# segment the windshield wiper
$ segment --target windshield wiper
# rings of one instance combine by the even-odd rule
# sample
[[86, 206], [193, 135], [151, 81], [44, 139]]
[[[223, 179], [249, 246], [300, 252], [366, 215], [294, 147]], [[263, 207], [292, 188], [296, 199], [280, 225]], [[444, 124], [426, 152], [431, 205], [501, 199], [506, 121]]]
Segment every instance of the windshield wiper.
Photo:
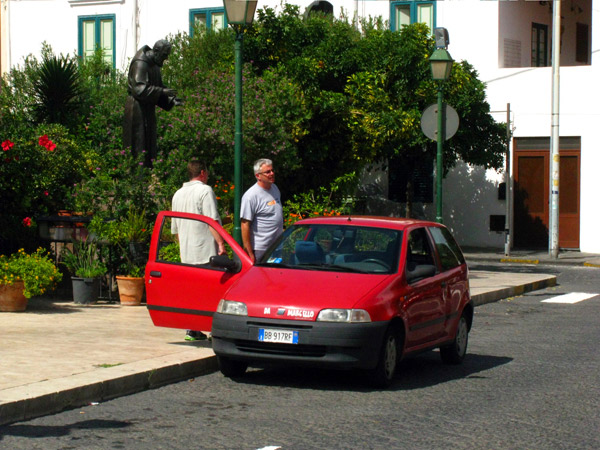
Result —
[[343, 265], [335, 264], [331, 264], [333, 265], [327, 265], [326, 267], [335, 269], [339, 269], [343, 271], [357, 273], [369, 273], [369, 272], [356, 268]]

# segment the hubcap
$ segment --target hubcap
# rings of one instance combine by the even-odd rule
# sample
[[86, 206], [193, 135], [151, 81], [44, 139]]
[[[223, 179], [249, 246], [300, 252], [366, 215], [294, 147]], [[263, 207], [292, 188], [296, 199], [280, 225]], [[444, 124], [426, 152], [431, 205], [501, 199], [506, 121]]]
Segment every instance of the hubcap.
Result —
[[394, 336], [392, 334], [388, 339], [386, 345], [385, 369], [386, 376], [389, 380], [393, 375], [395, 370], [397, 357], [396, 341]]

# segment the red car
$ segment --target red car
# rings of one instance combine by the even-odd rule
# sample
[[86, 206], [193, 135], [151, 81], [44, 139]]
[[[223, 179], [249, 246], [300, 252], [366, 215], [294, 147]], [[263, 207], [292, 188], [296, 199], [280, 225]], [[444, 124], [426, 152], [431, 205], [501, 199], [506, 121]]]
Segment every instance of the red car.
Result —
[[[363, 369], [377, 386], [388, 386], [393, 379], [398, 362], [404, 357], [427, 349], [439, 348], [443, 363], [459, 364], [465, 356], [474, 310], [469, 294], [468, 269], [461, 251], [448, 230], [441, 224], [420, 220], [359, 216], [304, 219], [292, 225], [254, 265], [239, 245], [218, 224], [207, 217], [175, 212], [162, 212], [157, 219], [146, 271], [147, 305], [155, 325], [212, 332], [212, 344], [223, 374], [227, 376], [241, 376], [249, 366], [279, 363], [346, 369]], [[213, 257], [208, 265], [187, 265], [179, 262], [176, 242], [170, 231], [172, 220], [192, 220], [212, 227], [220, 233], [229, 245], [230, 256]]]

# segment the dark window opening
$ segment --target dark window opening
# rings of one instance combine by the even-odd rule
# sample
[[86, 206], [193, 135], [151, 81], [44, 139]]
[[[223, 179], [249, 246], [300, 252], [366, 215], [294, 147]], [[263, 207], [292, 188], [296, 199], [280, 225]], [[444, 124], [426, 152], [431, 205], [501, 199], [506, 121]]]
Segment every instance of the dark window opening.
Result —
[[310, 13], [318, 12], [324, 14], [328, 14], [332, 15], [333, 13], [333, 8], [332, 4], [327, 1], [316, 1], [307, 7], [307, 14], [312, 14]]
[[506, 216], [504, 215], [490, 215], [490, 231], [495, 232], [501, 232], [505, 231], [505, 224]]
[[506, 182], [503, 182], [499, 184], [498, 189], [498, 200], [506, 200]]
[[587, 24], [577, 23], [576, 26], [576, 61], [581, 63], [588, 64], [589, 62], [589, 27]]
[[417, 161], [413, 167], [408, 166], [403, 159], [399, 158], [390, 161], [389, 170], [389, 199], [404, 204], [407, 200], [407, 189], [409, 181], [412, 188], [412, 202], [433, 203], [433, 190], [434, 186], [433, 177], [433, 160], [425, 156]]
[[543, 24], [536, 23], [532, 23], [531, 44], [531, 67], [543, 67], [548, 66], [548, 26]]

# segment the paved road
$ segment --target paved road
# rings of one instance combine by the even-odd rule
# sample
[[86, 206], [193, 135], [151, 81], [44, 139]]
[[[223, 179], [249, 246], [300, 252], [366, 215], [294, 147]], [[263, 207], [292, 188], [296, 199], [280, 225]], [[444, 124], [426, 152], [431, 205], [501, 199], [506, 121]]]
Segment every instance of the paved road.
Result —
[[218, 448], [262, 449], [271, 446], [283, 449], [362, 448], [464, 448], [475, 449], [600, 448], [599, 384], [600, 354], [597, 350], [599, 332], [600, 296], [572, 304], [541, 302], [571, 292], [600, 293], [600, 278], [596, 269], [561, 269], [558, 286], [478, 307], [470, 340], [468, 357], [462, 367], [441, 366], [437, 352], [430, 352], [404, 363], [392, 388], [384, 391], [373, 390], [359, 381], [356, 374], [285, 369], [253, 370], [239, 382], [226, 379], [218, 373], [103, 403], [0, 428], [0, 447], [13, 449]]

